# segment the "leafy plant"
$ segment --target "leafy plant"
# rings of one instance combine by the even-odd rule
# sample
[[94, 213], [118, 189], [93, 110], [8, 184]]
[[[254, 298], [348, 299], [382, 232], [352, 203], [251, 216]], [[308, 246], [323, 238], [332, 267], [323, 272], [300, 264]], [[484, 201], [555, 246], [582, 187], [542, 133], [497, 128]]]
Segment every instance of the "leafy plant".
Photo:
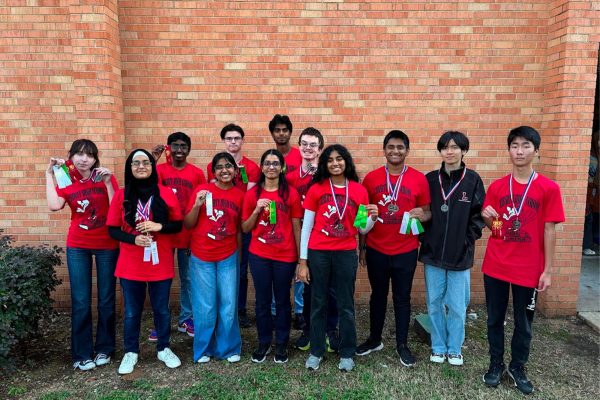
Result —
[[5, 364], [11, 351], [17, 343], [25, 340], [37, 331], [39, 322], [51, 314], [53, 301], [49, 295], [61, 282], [56, 275], [55, 267], [61, 265], [62, 261], [60, 256], [62, 249], [55, 246], [51, 248], [47, 246], [34, 247], [30, 246], [11, 246], [12, 237], [5, 235], [0, 229], [0, 364]]

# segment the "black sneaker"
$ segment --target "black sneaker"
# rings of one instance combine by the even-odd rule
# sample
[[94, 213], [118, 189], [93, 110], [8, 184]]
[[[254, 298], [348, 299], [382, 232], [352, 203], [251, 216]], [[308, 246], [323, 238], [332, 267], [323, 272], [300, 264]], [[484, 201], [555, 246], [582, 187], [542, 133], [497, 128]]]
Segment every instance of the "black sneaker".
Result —
[[326, 342], [326, 348], [327, 352], [331, 353], [335, 353], [338, 352], [339, 348], [339, 336], [337, 330], [334, 330], [327, 333]]
[[383, 349], [384, 345], [383, 344], [380, 340], [378, 341], [373, 340], [369, 337], [366, 341], [357, 347], [356, 351], [356, 355], [361, 356], [365, 356], [375, 351], [379, 351]]
[[274, 359], [274, 362], [280, 364], [287, 363], [288, 361], [287, 345], [285, 344], [276, 344]]
[[531, 394], [534, 390], [533, 384], [528, 379], [526, 375], [526, 371], [524, 366], [519, 366], [517, 367], [508, 369], [508, 375], [513, 381], [518, 390], [525, 394]]
[[486, 385], [491, 387], [495, 387], [499, 385], [506, 370], [505, 364], [501, 361], [495, 360], [491, 360], [488, 371], [483, 375], [483, 380]]
[[246, 312], [244, 311], [240, 312], [238, 312], [238, 316], [239, 324], [240, 328], [247, 328], [251, 327], [251, 325], [248, 317]]
[[309, 332], [305, 331], [303, 331], [301, 336], [296, 340], [295, 344], [295, 348], [300, 349], [298, 350], [306, 351], [310, 349], [310, 336]]
[[410, 350], [407, 346], [408, 345], [401, 345], [401, 346], [397, 348], [397, 352], [400, 358], [400, 360], [401, 364], [407, 367], [411, 367], [415, 365], [416, 363], [416, 359]]
[[260, 343], [258, 349], [253, 352], [251, 357], [251, 361], [257, 363], [261, 363], [265, 361], [267, 354], [269, 354], [271, 349], [271, 344], [269, 343]]
[[302, 313], [295, 313], [294, 321], [293, 324], [293, 328], [296, 330], [304, 330], [306, 327], [306, 322]]

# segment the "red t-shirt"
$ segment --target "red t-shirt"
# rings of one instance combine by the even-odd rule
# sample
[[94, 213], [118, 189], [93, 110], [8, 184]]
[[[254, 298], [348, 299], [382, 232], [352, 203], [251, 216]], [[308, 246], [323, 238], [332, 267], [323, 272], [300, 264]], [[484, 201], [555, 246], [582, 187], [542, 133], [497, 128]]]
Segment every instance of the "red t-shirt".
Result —
[[[367, 190], [370, 203], [378, 206], [380, 220], [377, 221], [366, 237], [366, 244], [380, 253], [391, 255], [401, 254], [417, 249], [419, 245], [418, 236], [401, 234], [399, 232], [404, 213], [416, 207], [422, 207], [430, 204], [430, 193], [426, 176], [412, 167], [408, 167], [402, 179], [398, 194], [397, 201], [393, 202], [387, 187], [385, 167], [381, 167], [368, 173], [362, 182]], [[390, 175], [392, 188], [397, 182], [401, 175]]]
[[[128, 243], [120, 242], [120, 252], [115, 272], [116, 277], [139, 281], [157, 281], [174, 278], [174, 271], [172, 234], [162, 234], [158, 231], [150, 234], [157, 243], [159, 262], [156, 266], [150, 261], [144, 261], [144, 247]], [[122, 206], [124, 198], [124, 189], [120, 189], [114, 196], [110, 206], [107, 223], [108, 226], [120, 227], [124, 232], [136, 235], [140, 234], [136, 229], [132, 227], [125, 221], [124, 210]], [[160, 195], [168, 207], [168, 221], [179, 221], [183, 219], [177, 199], [170, 188], [159, 185]]]
[[[171, 188], [175, 194], [179, 203], [181, 212], [184, 213], [190, 198], [191, 193], [198, 185], [207, 183], [202, 170], [193, 165], [188, 163], [184, 168], [180, 170], [167, 163], [164, 163], [157, 166], [157, 171], [159, 179], [159, 183], [164, 186]], [[181, 232], [173, 236], [172, 242], [176, 248], [185, 249], [189, 248], [190, 236], [190, 232], [184, 227]]]
[[289, 185], [295, 188], [303, 201], [309, 188], [312, 183], [313, 175], [307, 174], [304, 170], [303, 172], [299, 166], [295, 171], [286, 173], [286, 179]]
[[[517, 231], [513, 230], [513, 222], [517, 219], [510, 196], [509, 185], [510, 174], [493, 182], [488, 189], [483, 207], [490, 205], [495, 209], [503, 223], [500, 238], [490, 236], [487, 246], [481, 272], [492, 277], [519, 285], [532, 288], [537, 287], [539, 279], [544, 270], [544, 227], [547, 222], [559, 223], [565, 220], [560, 188], [555, 182], [543, 176], [538, 174], [531, 184], [518, 218], [521, 225]], [[517, 208], [527, 185], [518, 183], [513, 178], [513, 197]]]
[[[349, 199], [341, 223], [335, 205], [331, 192], [329, 178], [322, 182], [313, 184], [309, 189], [303, 204], [305, 210], [315, 211], [315, 223], [309, 239], [308, 248], [314, 250], [355, 250], [357, 246], [356, 237], [358, 230], [353, 225], [359, 204], [368, 205], [368, 193], [362, 185], [353, 181], [348, 181], [348, 189]], [[345, 188], [334, 187], [335, 196], [341, 211], [344, 206], [346, 198], [345, 193]]]
[[226, 190], [221, 189], [214, 183], [209, 183], [200, 186], [195, 189], [186, 208], [186, 214], [190, 212], [196, 202], [196, 194], [201, 190], [207, 190], [212, 193], [213, 203], [213, 215], [209, 218], [206, 213], [206, 204], [202, 205], [199, 211], [198, 220], [192, 231], [190, 248], [192, 254], [203, 261], [212, 262], [220, 261], [232, 255], [237, 250], [237, 235], [240, 230], [240, 223], [244, 193], [236, 187]]
[[[257, 183], [259, 180], [261, 172], [260, 169], [256, 163], [244, 156], [243, 156], [241, 161], [238, 163], [238, 167], [245, 166], [246, 171], [248, 178], [248, 182], [252, 182]], [[241, 190], [245, 193], [247, 190], [247, 184], [243, 183], [240, 170], [235, 180], [235, 186]], [[207, 172], [208, 180], [211, 181], [214, 179], [214, 175], [212, 172], [212, 162], [210, 162], [207, 167]]]
[[[257, 256], [269, 259], [274, 259], [285, 262], [293, 262], [298, 260], [297, 248], [292, 225], [292, 218], [302, 219], [304, 210], [301, 205], [300, 198], [297, 192], [293, 187], [289, 187], [289, 194], [286, 202], [279, 196], [278, 191], [268, 192], [263, 189], [259, 197], [271, 200], [276, 201], [276, 224], [270, 224], [270, 215], [268, 209], [264, 210], [258, 218], [255, 226], [252, 231], [252, 237], [250, 242], [249, 251]], [[249, 190], [244, 197], [244, 201], [242, 219], [244, 221], [248, 219], [256, 207], [257, 201], [257, 186]]]
[[292, 147], [288, 153], [284, 158], [285, 163], [286, 167], [286, 174], [293, 172], [298, 170], [298, 169], [302, 163], [302, 159], [301, 154], [298, 148]]
[[[62, 189], [56, 187], [56, 191], [59, 197], [64, 198], [71, 210], [71, 220], [67, 238], [67, 246], [72, 248], [95, 249], [115, 249], [119, 247], [118, 242], [110, 238], [106, 224], [107, 217], [109, 210], [109, 202], [105, 182], [99, 182], [95, 183], [90, 179], [83, 182], [79, 181], [75, 181], [70, 185]], [[115, 192], [119, 189], [118, 184], [114, 176], [111, 176], [111, 183]]]

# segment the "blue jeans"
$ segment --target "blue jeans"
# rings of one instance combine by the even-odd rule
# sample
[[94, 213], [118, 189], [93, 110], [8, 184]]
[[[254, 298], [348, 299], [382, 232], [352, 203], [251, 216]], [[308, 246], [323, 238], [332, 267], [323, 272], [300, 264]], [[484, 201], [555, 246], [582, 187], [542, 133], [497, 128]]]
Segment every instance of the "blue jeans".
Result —
[[246, 233], [242, 233], [242, 245], [241, 256], [239, 266], [239, 281], [238, 306], [238, 311], [245, 314], [246, 312], [247, 297], [248, 287], [248, 266], [249, 248], [251, 237], [251, 232]]
[[170, 321], [169, 298], [172, 279], [148, 282], [131, 280], [120, 278], [120, 282], [122, 289], [125, 306], [124, 325], [124, 353], [130, 352], [139, 353], [139, 342], [141, 319], [145, 301], [147, 287], [153, 312], [153, 319], [158, 338], [157, 345], [157, 351], [162, 351], [164, 348], [169, 347], [170, 333], [171, 328]]
[[426, 297], [429, 317], [432, 325], [431, 332], [432, 353], [441, 354], [462, 354], [461, 349], [465, 336], [465, 323], [467, 307], [470, 301], [470, 270], [456, 271], [449, 270], [426, 264], [425, 271]]
[[[294, 292], [294, 314], [302, 314], [303, 312], [304, 300], [303, 296], [304, 290], [304, 283], [301, 281], [297, 281], [293, 278], [294, 282], [293, 286]], [[275, 294], [273, 293], [272, 298], [271, 309], [271, 313], [274, 317], [276, 315], [276, 311]]]
[[195, 333], [193, 347], [193, 358], [195, 363], [203, 356], [212, 356], [221, 359], [237, 354], [241, 354], [241, 338], [237, 314], [237, 298], [239, 281], [238, 260], [238, 251], [223, 260], [216, 262], [203, 261], [193, 255], [190, 258], [190, 267], [189, 272], [191, 287], [191, 297], [195, 328]]
[[[115, 281], [114, 272], [119, 253], [119, 249], [110, 249], [100, 250], [73, 248], [67, 247], [66, 255], [71, 292], [71, 350], [73, 362], [93, 359], [93, 353], [104, 353], [111, 356], [115, 350]], [[96, 342], [94, 347], [91, 306], [92, 284], [92, 260], [95, 256], [97, 284], [97, 312], [98, 318], [96, 330]]]
[[182, 323], [188, 319], [192, 318], [190, 279], [188, 274], [189, 266], [189, 249], [176, 249], [180, 281], [180, 313], [178, 319], [178, 324]]
[[273, 320], [271, 316], [270, 310], [272, 294], [274, 294], [276, 303], [275, 330], [275, 340], [277, 344], [287, 344], [289, 341], [291, 322], [291, 307], [290, 296], [291, 282], [295, 272], [296, 262], [281, 262], [260, 257], [250, 253], [249, 256], [250, 267], [254, 283], [256, 298], [255, 311], [256, 309], [256, 320], [259, 343], [264, 344], [271, 344], [273, 335]]

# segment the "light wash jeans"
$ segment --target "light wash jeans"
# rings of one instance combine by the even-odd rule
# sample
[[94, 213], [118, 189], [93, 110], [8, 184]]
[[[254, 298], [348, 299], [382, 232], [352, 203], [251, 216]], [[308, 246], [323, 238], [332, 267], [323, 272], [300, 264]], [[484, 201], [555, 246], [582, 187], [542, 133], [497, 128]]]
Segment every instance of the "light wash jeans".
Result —
[[453, 271], [426, 264], [425, 269], [425, 275], [426, 293], [428, 312], [432, 327], [431, 331], [432, 353], [441, 354], [462, 354], [461, 349], [465, 336], [465, 326], [466, 312], [470, 299], [470, 269], [462, 271]]
[[179, 273], [180, 281], [180, 313], [178, 319], [178, 324], [181, 324], [192, 317], [191, 292], [189, 273], [189, 249], [176, 249]]
[[203, 356], [209, 356], [223, 359], [236, 354], [241, 355], [241, 338], [237, 314], [237, 301], [239, 281], [239, 274], [238, 251], [223, 260], [216, 262], [209, 262], [203, 261], [193, 255], [190, 258], [189, 274], [191, 287], [191, 298], [195, 329], [193, 348], [193, 358], [195, 363]]

